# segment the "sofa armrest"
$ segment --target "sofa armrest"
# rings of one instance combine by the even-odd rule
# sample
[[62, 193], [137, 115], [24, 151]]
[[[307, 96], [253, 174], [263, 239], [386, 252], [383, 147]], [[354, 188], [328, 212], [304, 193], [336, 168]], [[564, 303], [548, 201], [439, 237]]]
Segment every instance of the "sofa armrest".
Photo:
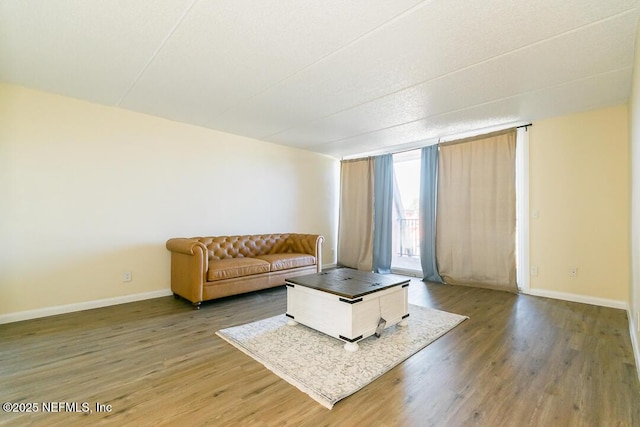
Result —
[[322, 271], [322, 246], [324, 239], [323, 235], [318, 235], [316, 241], [316, 270], [318, 273]]
[[194, 255], [200, 250], [206, 252], [206, 248], [204, 244], [196, 239], [188, 238], [171, 238], [166, 243], [166, 247], [169, 251], [174, 252], [180, 253], [188, 255]]
[[195, 304], [200, 303], [203, 299], [203, 288], [206, 281], [206, 275], [208, 268], [208, 252], [206, 246], [201, 242], [195, 239], [181, 238], [171, 238], [166, 243], [166, 247], [171, 253], [171, 286], [172, 292], [185, 298]]
[[316, 260], [316, 268], [317, 272], [321, 272], [322, 266], [322, 244], [325, 238], [321, 235], [305, 234], [292, 234], [290, 237], [291, 241], [289, 247], [285, 250], [289, 251], [308, 254], [314, 256]]

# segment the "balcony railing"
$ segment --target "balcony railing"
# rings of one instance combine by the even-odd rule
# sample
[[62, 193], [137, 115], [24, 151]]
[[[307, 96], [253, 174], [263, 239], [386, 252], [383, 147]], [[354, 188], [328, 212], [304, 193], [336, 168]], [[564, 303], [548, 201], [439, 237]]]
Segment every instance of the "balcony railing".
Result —
[[419, 219], [410, 219], [402, 218], [398, 219], [399, 227], [399, 240], [398, 244], [399, 248], [398, 256], [405, 257], [403, 256], [420, 258], [419, 223]]

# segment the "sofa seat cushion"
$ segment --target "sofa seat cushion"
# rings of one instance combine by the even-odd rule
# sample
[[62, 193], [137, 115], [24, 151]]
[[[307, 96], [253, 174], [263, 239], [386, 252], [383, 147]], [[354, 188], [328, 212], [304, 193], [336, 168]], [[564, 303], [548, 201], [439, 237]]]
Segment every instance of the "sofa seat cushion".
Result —
[[210, 260], [207, 275], [207, 281], [214, 281], [252, 275], [254, 274], [267, 273], [270, 271], [270, 264], [266, 261], [254, 258], [239, 257], [241, 258], [228, 258], [217, 260]]
[[277, 271], [300, 267], [310, 266], [315, 265], [315, 257], [311, 255], [299, 253], [283, 253], [279, 254], [269, 254], [256, 256], [255, 258], [268, 262], [271, 267], [271, 271]]

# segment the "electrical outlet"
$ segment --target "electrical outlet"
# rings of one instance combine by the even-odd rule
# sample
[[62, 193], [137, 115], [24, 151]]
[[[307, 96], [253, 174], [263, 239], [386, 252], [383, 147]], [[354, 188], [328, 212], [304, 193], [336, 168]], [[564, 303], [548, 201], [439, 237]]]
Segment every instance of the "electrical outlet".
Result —
[[573, 278], [577, 277], [578, 273], [578, 268], [576, 267], [570, 267], [569, 275], [572, 279]]
[[124, 282], [128, 282], [132, 281], [132, 273], [130, 272], [124, 272], [122, 277], [122, 281]]
[[531, 268], [531, 276], [538, 276], [538, 267], [535, 267], [535, 266]]

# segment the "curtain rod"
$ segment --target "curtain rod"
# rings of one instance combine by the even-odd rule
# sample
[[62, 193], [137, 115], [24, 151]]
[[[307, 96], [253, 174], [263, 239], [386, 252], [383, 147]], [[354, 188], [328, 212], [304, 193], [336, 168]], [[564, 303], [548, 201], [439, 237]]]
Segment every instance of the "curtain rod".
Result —
[[492, 132], [484, 133], [477, 134], [462, 138], [448, 139], [445, 141], [439, 141], [438, 147], [442, 147], [449, 146], [453, 145], [464, 144], [495, 137], [507, 134], [517, 134], [517, 130], [520, 128], [528, 128], [524, 125], [522, 126], [514, 127], [510, 127], [498, 130]]
[[[399, 149], [396, 151], [382, 151], [375, 155], [375, 151], [371, 152], [372, 154], [353, 157], [342, 157], [340, 161], [358, 160], [385, 154], [398, 154], [419, 149], [428, 146], [441, 144], [443, 139], [448, 142], [452, 142], [458, 139], [465, 139], [468, 137], [461, 137], [459, 133], [457, 138], [455, 135], [447, 137], [432, 138], [435, 143], [418, 145], [403, 149]], [[493, 132], [511, 129], [518, 129], [523, 128], [528, 132], [528, 127], [533, 126], [532, 122], [518, 126], [508, 127], [494, 131], [491, 131], [468, 136], [470, 137], [493, 133]], [[429, 139], [425, 139], [417, 142], [425, 142]], [[472, 133], [472, 131], [466, 133]], [[413, 144], [412, 142], [407, 144]]]

